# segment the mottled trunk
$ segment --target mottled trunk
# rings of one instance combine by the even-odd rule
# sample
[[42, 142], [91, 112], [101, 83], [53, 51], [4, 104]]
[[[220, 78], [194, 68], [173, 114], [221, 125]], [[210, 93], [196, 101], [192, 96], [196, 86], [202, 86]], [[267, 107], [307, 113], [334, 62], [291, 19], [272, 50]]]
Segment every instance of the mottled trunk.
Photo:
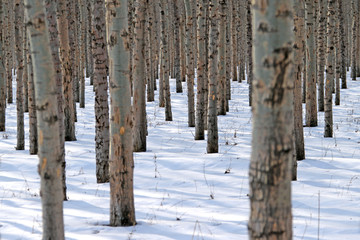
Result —
[[86, 11], [87, 14], [86, 35], [86, 74], [89, 79], [90, 77], [90, 85], [93, 85], [93, 71], [94, 73], [93, 58], [94, 60], [92, 49], [92, 40], [93, 42], [92, 33], [91, 21], [92, 17], [92, 5], [93, 1], [91, 0], [87, 0]]
[[347, 62], [347, 55], [346, 57], [347, 46], [346, 48], [347, 43], [346, 42], [347, 34], [345, 30], [347, 25], [345, 19], [344, 5], [342, 1], [338, 1], [339, 7], [338, 9], [339, 13], [338, 12], [339, 19], [338, 19], [340, 26], [339, 32], [340, 40], [340, 50], [341, 58], [340, 63], [341, 61], [341, 71], [340, 75], [341, 81], [341, 88], [346, 90], [347, 86], [347, 78], [346, 74]]
[[172, 4], [170, 0], [169, 3], [173, 5], [174, 13], [174, 74], [176, 81], [176, 92], [178, 93], [182, 93], [183, 91], [182, 86], [182, 82], [180, 68], [181, 55], [180, 54], [180, 28], [180, 16], [178, 2], [183, 0], [174, 0]]
[[24, 107], [23, 102], [24, 104], [23, 83], [23, 71], [24, 67], [23, 54], [23, 36], [24, 8], [22, 0], [16, 0], [15, 3], [15, 44], [16, 52], [15, 50], [16, 60], [16, 81], [17, 85], [16, 90], [16, 97], [17, 119], [17, 143], [16, 150], [25, 150], [25, 145], [24, 134], [25, 136], [24, 127]]
[[62, 174], [63, 190], [64, 200], [67, 200], [66, 174], [65, 149], [64, 123], [64, 108], [63, 85], [63, 78], [61, 68], [61, 62], [59, 54], [59, 49], [60, 45], [59, 40], [59, 35], [56, 16], [56, 2], [51, 0], [45, 0], [46, 16], [48, 22], [50, 46], [52, 55], [52, 59], [54, 64], [57, 99], [57, 103], [59, 114], [58, 116], [59, 120], [59, 125], [60, 147], [59, 158], [62, 163]]
[[294, 31], [295, 35], [294, 54], [294, 75], [295, 79], [294, 84], [294, 121], [295, 141], [296, 159], [301, 160], [305, 159], [304, 137], [303, 126], [303, 116], [301, 84], [302, 84], [302, 76], [304, 52], [303, 53], [304, 43], [304, 20], [305, 15], [304, 8], [304, 0], [299, 0], [298, 4], [294, 4]]
[[313, 127], [317, 126], [317, 113], [316, 80], [316, 63], [315, 40], [315, 36], [314, 32], [315, 24], [315, 8], [313, 0], [305, 0], [305, 10], [306, 16], [305, 14], [306, 24], [306, 126]]
[[[4, 37], [5, 33], [4, 28], [0, 28], [0, 132], [5, 131], [5, 123], [6, 117], [5, 119], [6, 109], [6, 69], [4, 68], [5, 64], [5, 55], [3, 49], [4, 41]], [[4, 22], [3, 20], [5, 13], [4, 15], [3, 0], [0, 0], [0, 26], [3, 26]]]
[[146, 35], [146, 46], [147, 52], [146, 59], [147, 71], [146, 69], [147, 87], [147, 101], [152, 103], [155, 99], [154, 86], [155, 79], [154, 73], [154, 68], [158, 67], [156, 66], [153, 61], [154, 57], [153, 49], [154, 50], [153, 44], [154, 26], [154, 15], [153, 8], [154, 2], [150, 1], [146, 10], [147, 14], [146, 15], [147, 28]]
[[[226, 71], [226, 90], [225, 92], [226, 96], [225, 107], [227, 112], [229, 112], [229, 100], [231, 100], [231, 16], [227, 13], [225, 17], [226, 21], [226, 34], [225, 38], [226, 44]], [[225, 12], [229, 12], [230, 10], [230, 1], [228, 0], [226, 6]]]
[[181, 82], [185, 82], [186, 80], [186, 57], [185, 34], [185, 18], [184, 13], [185, 15], [184, 9], [185, 9], [183, 0], [176, 0], [178, 3], [178, 8], [180, 17], [179, 28], [179, 32], [180, 52], [180, 76]]
[[205, 96], [204, 86], [206, 77], [205, 73], [206, 65], [206, 42], [205, 38], [206, 26], [206, 11], [204, 3], [204, 0], [197, 0], [197, 54], [198, 52], [197, 61], [197, 90], [196, 113], [195, 136], [195, 140], [204, 140], [205, 136], [204, 131], [205, 131], [204, 124], [205, 104], [204, 100]]
[[327, 33], [327, 43], [326, 74], [325, 100], [325, 122], [324, 137], [333, 137], [333, 124], [332, 101], [332, 90], [334, 78], [335, 58], [336, 57], [335, 50], [335, 14], [336, 0], [328, 0], [328, 10]]
[[237, 25], [238, 21], [237, 8], [237, 0], [232, 0], [232, 5], [231, 13], [230, 13], [232, 17], [231, 26], [232, 40], [231, 38], [232, 44], [232, 80], [234, 81], [238, 81], [237, 64], [237, 50], [238, 52], [237, 45]]
[[[85, 108], [85, 75], [84, 71], [85, 65], [85, 51], [86, 43], [85, 39], [86, 33], [86, 25], [85, 27], [86, 21], [85, 6], [85, 2], [81, 0], [77, 0], [78, 11], [77, 13], [78, 17], [77, 17], [79, 22], [78, 25], [78, 39], [79, 45], [78, 47], [79, 51], [78, 60], [79, 68], [78, 66], [79, 80], [79, 84], [80, 84], [79, 88], [80, 102], [79, 107], [81, 108]], [[106, 71], [107, 69], [107, 64], [108, 64], [106, 59]], [[104, 40], [105, 38], [105, 30], [104, 32]], [[105, 26], [105, 22], [104, 20], [104, 24]], [[105, 18], [105, 16], [102, 17]], [[107, 55], [106, 58], [107, 60]]]
[[193, 18], [190, 0], [184, 0], [186, 13], [186, 28], [185, 26], [186, 34], [185, 40], [186, 56], [186, 69], [187, 79], [188, 111], [188, 126], [190, 127], [194, 127], [195, 125], [195, 119], [194, 98], [194, 56], [193, 52], [194, 46], [192, 46], [193, 42], [194, 42], [192, 38], [194, 37], [192, 33], [191, 34], [193, 27]]
[[[28, 66], [27, 64], [28, 72], [28, 85], [29, 107], [29, 152], [32, 156], [38, 153], [37, 123], [36, 110], [35, 95], [34, 82], [33, 67], [32, 60], [30, 52], [27, 54], [28, 62]], [[59, 120], [59, 126], [60, 124], [60, 119]], [[59, 116], [60, 117], [60, 113]]]
[[340, 40], [340, 31], [339, 33], [340, 27], [339, 17], [338, 4], [339, 0], [335, 0], [335, 13], [334, 11], [335, 16], [334, 21], [335, 21], [334, 26], [335, 28], [333, 34], [334, 34], [334, 38], [335, 58], [335, 63], [334, 61], [335, 69], [335, 80], [334, 84], [335, 96], [335, 105], [340, 105], [340, 84], [341, 64], [341, 54], [340, 49], [341, 51]]
[[[218, 62], [218, 66], [217, 89], [218, 101], [217, 106], [218, 110], [218, 115], [226, 115], [226, 43], [226, 16], [227, 10], [226, 12], [227, 5], [226, 0], [220, 0], [219, 3], [220, 4], [219, 9], [219, 39], [219, 43]], [[239, 66], [245, 66], [242, 62]], [[243, 74], [245, 70], [240, 68]], [[242, 78], [241, 73], [239, 80], [243, 79]]]
[[64, 239], [63, 206], [62, 176], [61, 171], [61, 161], [59, 161], [60, 149], [59, 118], [59, 114], [57, 104], [57, 96], [55, 75], [55, 71], [52, 59], [48, 31], [45, 16], [45, 11], [42, 0], [25, 0], [25, 13], [27, 17], [27, 22], [30, 45], [34, 69], [34, 76], [37, 118], [38, 119], [39, 161], [38, 171], [40, 176], [40, 183], [42, 206], [42, 213], [43, 239]]
[[133, 112], [134, 116], [133, 137], [133, 152], [146, 152], [146, 109], [145, 88], [146, 84], [145, 79], [146, 79], [145, 56], [145, 13], [147, 6], [146, 0], [135, 0], [134, 35], [133, 63], [133, 67], [132, 71], [133, 75], [134, 92], [133, 97]]
[[247, 35], [248, 53], [247, 51], [248, 57], [248, 71], [247, 80], [249, 84], [249, 106], [252, 106], [253, 84], [253, 59], [252, 55], [253, 43], [252, 34], [253, 30], [252, 23], [252, 15], [251, 0], [248, 0], [247, 11]]
[[58, 0], [57, 13], [57, 17], [59, 36], [60, 50], [60, 54], [62, 70], [63, 85], [64, 107], [64, 121], [65, 141], [76, 141], [75, 130], [75, 119], [74, 100], [73, 89], [72, 72], [72, 68], [70, 60], [70, 52], [69, 37], [67, 13], [66, 2], [68, 0]]
[[109, 62], [110, 94], [111, 101], [110, 118], [110, 159], [109, 163], [110, 171], [110, 226], [132, 226], [136, 224], [135, 215], [133, 183], [133, 172], [134, 166], [133, 153], [132, 132], [133, 118], [131, 110], [131, 95], [129, 71], [130, 67], [128, 22], [127, 13], [128, 11], [127, 0], [106, 0], [106, 20], [108, 47]]
[[326, 5], [327, 0], [320, 0], [318, 1], [319, 5], [319, 15], [317, 37], [318, 50], [317, 53], [318, 55], [317, 60], [318, 72], [317, 70], [318, 92], [318, 111], [323, 112], [324, 110], [324, 81], [325, 61], [325, 57], [326, 37], [326, 33], [327, 11], [327, 3]]
[[352, 8], [351, 6], [352, 12], [352, 53], [351, 60], [352, 58], [351, 65], [351, 76], [352, 80], [356, 80], [356, 74], [357, 76], [356, 70], [356, 66], [357, 64], [356, 59], [356, 54], [357, 30], [358, 26], [357, 17], [358, 12], [357, 9], [357, 0], [352, 0]]
[[29, 51], [28, 46], [28, 41], [26, 35], [26, 26], [24, 26], [23, 29], [22, 33], [23, 41], [23, 77], [22, 75], [23, 83], [23, 89], [24, 107], [24, 112], [27, 113], [28, 113], [29, 109], [28, 92], [28, 67], [27, 69], [28, 61], [27, 56]]
[[95, 122], [96, 120], [95, 129], [95, 140], [96, 162], [96, 178], [98, 183], [104, 183], [109, 181], [109, 116], [108, 93], [107, 71], [106, 66], [107, 57], [105, 19], [105, 9], [104, 0], [95, 0], [92, 15], [92, 32], [93, 34], [92, 51], [94, 57], [93, 64], [93, 74], [95, 90]]
[[210, 22], [209, 37], [208, 74], [209, 87], [208, 98], [208, 107], [207, 128], [208, 132], [207, 139], [207, 153], [218, 153], [218, 135], [217, 112], [217, 103], [218, 99], [217, 95], [218, 75], [219, 71], [218, 67], [219, 39], [219, 18], [220, 20], [219, 12], [219, 0], [212, 0], [209, 4], [209, 16]]
[[293, 0], [275, 0], [265, 3], [261, 0], [254, 0], [253, 4], [254, 42], [253, 124], [252, 137], [252, 150], [249, 174], [251, 212], [248, 227], [250, 240], [279, 239], [287, 240], [292, 239], [291, 187], [291, 168], [294, 148], [293, 139], [293, 91], [294, 85], [293, 66], [293, 20], [292, 16], [293, 6]]
[[7, 86], [7, 103], [13, 103], [13, 88], [12, 84], [13, 80], [13, 63], [14, 35], [14, 16], [13, 12], [14, 10], [14, 6], [13, 1], [5, 1], [5, 3], [7, 14], [7, 18], [6, 16], [7, 21], [6, 42], [5, 41], [6, 60], [6, 64]]

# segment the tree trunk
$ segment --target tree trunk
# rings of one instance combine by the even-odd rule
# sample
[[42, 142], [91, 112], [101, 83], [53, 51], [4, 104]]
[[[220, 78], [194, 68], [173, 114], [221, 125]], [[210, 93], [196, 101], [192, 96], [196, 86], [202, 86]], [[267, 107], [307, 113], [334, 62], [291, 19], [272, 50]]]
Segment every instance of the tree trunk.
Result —
[[104, 183], [109, 181], [109, 117], [108, 94], [108, 88], [106, 64], [107, 59], [105, 19], [105, 9], [104, 0], [95, 0], [92, 15], [92, 31], [93, 35], [92, 48], [92, 52], [94, 57], [93, 64], [93, 75], [95, 90], [95, 118], [96, 122], [95, 129], [95, 140], [96, 162], [96, 178], [98, 183]]
[[146, 0], [135, 0], [134, 35], [133, 63], [133, 67], [132, 71], [133, 75], [134, 92], [133, 99], [133, 112], [134, 116], [133, 137], [134, 152], [146, 152], [146, 109], [145, 88], [146, 84], [145, 79], [146, 79], [145, 56], [145, 13], [147, 6]]
[[334, 35], [335, 61], [334, 63], [335, 67], [335, 105], [340, 105], [340, 84], [341, 64], [341, 55], [340, 34], [339, 29], [340, 31], [339, 13], [338, 8], [339, 10], [338, 2], [340, 1], [336, 0], [335, 1], [335, 13], [334, 11], [335, 16], [334, 20], [335, 22], [334, 27], [335, 27], [334, 31]]
[[179, 26], [179, 30], [180, 54], [180, 74], [181, 82], [185, 82], [186, 80], [186, 55], [185, 36], [185, 18], [184, 13], [185, 15], [184, 9], [185, 9], [183, 0], [176, 0], [178, 3], [178, 7], [180, 18]]
[[16, 150], [25, 150], [25, 145], [24, 134], [25, 136], [24, 127], [24, 107], [23, 102], [24, 104], [23, 89], [23, 70], [24, 66], [23, 59], [23, 19], [24, 13], [23, 15], [24, 8], [21, 0], [15, 0], [15, 36], [16, 58], [16, 78], [17, 86], [16, 97], [17, 119], [17, 143]]
[[67, 13], [66, 0], [58, 0], [57, 12], [59, 31], [60, 55], [62, 67], [63, 86], [64, 104], [64, 121], [65, 141], [76, 141], [75, 130], [75, 117], [74, 102], [72, 74], [72, 69], [70, 61], [70, 52], [69, 37]]
[[[28, 83], [29, 109], [29, 152], [32, 156], [33, 155], [37, 154], [38, 152], [37, 123], [36, 110], [35, 95], [34, 82], [33, 67], [32, 60], [30, 52], [29, 51], [27, 55], [28, 61], [28, 66], [27, 64], [28, 72], [28, 79], [29, 85]], [[59, 126], [60, 124], [60, 118], [59, 120]]]
[[[227, 112], [229, 112], [229, 100], [231, 100], [231, 55], [232, 57], [231, 50], [231, 16], [230, 14], [226, 14], [226, 62], [226, 93], [225, 91], [226, 96], [225, 107]], [[230, 12], [231, 3], [230, 5], [231, 0], [228, 0], [226, 6], [227, 6], [225, 12]]]
[[7, 26], [6, 41], [5, 48], [7, 52], [6, 55], [6, 60], [7, 82], [7, 103], [13, 103], [13, 88], [12, 84], [13, 80], [13, 72], [12, 74], [13, 66], [13, 61], [14, 53], [13, 55], [14, 47], [14, 13], [13, 15], [14, 10], [14, 6], [13, 1], [6, 1], [5, 4], [7, 9]]
[[346, 42], [347, 34], [345, 30], [345, 26], [346, 26], [344, 14], [345, 14], [344, 9], [344, 5], [342, 1], [338, 1], [339, 7], [338, 9], [339, 13], [338, 13], [340, 26], [339, 33], [340, 37], [340, 41], [341, 67], [341, 75], [340, 73], [341, 81], [341, 88], [346, 90], [347, 86], [347, 81], [346, 72], [347, 62], [346, 49], [347, 51]]
[[61, 159], [62, 165], [62, 174], [63, 188], [64, 200], [67, 201], [66, 173], [65, 150], [64, 124], [64, 107], [63, 84], [62, 82], [63, 78], [61, 68], [61, 62], [59, 54], [59, 45], [60, 47], [59, 39], [59, 35], [56, 16], [56, 2], [51, 0], [46, 0], [45, 5], [49, 31], [50, 49], [51, 47], [52, 59], [54, 64], [56, 84], [57, 100], [59, 115], [59, 124], [60, 146], [60, 152], [59, 159]]
[[178, 2], [183, 0], [175, 0], [171, 3], [173, 1], [169, 1], [169, 3], [174, 4], [173, 5], [174, 13], [174, 51], [175, 56], [174, 61], [174, 73], [176, 81], [176, 92], [178, 93], [182, 93], [183, 91], [182, 86], [182, 82], [180, 68], [181, 55], [180, 54], [180, 28], [180, 15], [179, 11]]
[[232, 9], [230, 15], [231, 13], [232, 19], [231, 23], [232, 43], [232, 80], [234, 81], [238, 81], [237, 66], [237, 28], [238, 17], [237, 12], [237, 0], [232, 0]]
[[147, 24], [146, 39], [147, 39], [146, 44], [147, 53], [146, 59], [147, 71], [146, 69], [147, 87], [147, 101], [152, 103], [155, 99], [154, 87], [155, 77], [153, 73], [154, 73], [154, 68], [158, 67], [153, 63], [154, 55], [153, 51], [154, 49], [153, 45], [154, 25], [154, 11], [153, 13], [154, 6], [154, 2], [149, 0], [148, 5], [148, 6], [146, 10], [146, 20]]
[[293, 138], [293, 91], [294, 85], [293, 66], [293, 20], [292, 16], [293, 6], [293, 1], [285, 0], [268, 1], [266, 5], [263, 0], [254, 0], [253, 5], [253, 22], [255, 27], [254, 32], [254, 54], [253, 115], [252, 148], [249, 177], [250, 185], [250, 191], [251, 213], [248, 226], [249, 232], [249, 239], [282, 239], [287, 240], [292, 239], [291, 187], [291, 164], [294, 149]]
[[[170, 54], [169, 41], [168, 43], [169, 38], [168, 34], [169, 30], [169, 19], [167, 19], [168, 13], [168, 4], [167, 0], [160, 0], [160, 16], [161, 30], [160, 34], [161, 62], [160, 64], [161, 70], [163, 89], [165, 112], [165, 121], [172, 121], [171, 101], [170, 92], [169, 76], [170, 74]], [[160, 90], [161, 92], [161, 87]]]
[[197, 57], [197, 92], [196, 111], [195, 140], [205, 140], [204, 130], [204, 126], [205, 100], [204, 102], [205, 95], [204, 86], [206, 77], [205, 73], [206, 65], [206, 43], [205, 39], [206, 35], [205, 36], [206, 28], [206, 11], [204, 3], [204, 0], [197, 0], [197, 49], [198, 56]]
[[315, 24], [315, 8], [313, 0], [305, 0], [306, 5], [305, 9], [306, 17], [305, 15], [306, 23], [306, 126], [313, 127], [317, 126], [317, 118], [316, 83], [316, 69], [315, 36], [314, 32]]
[[[6, 32], [5, 30], [4, 32], [4, 28], [0, 28], [0, 132], [5, 131], [6, 109], [6, 69], [4, 68], [5, 62], [5, 55], [3, 50], [4, 36]], [[0, 0], [0, 26], [4, 25], [3, 19], [5, 14], [4, 15], [3, 0]]]
[[317, 74], [318, 86], [318, 111], [323, 112], [324, 110], [324, 79], [325, 63], [325, 59], [326, 37], [326, 33], [327, 11], [327, 3], [326, 5], [327, 0], [319, 0], [319, 11], [318, 32], [317, 30], [318, 36], [317, 40], [318, 44], [318, 50], [317, 52], [318, 56], [317, 60], [318, 70]]
[[249, 85], [249, 106], [252, 106], [253, 84], [253, 59], [252, 55], [253, 43], [252, 34], [253, 30], [252, 23], [252, 15], [251, 0], [248, 0], [247, 11], [247, 35], [248, 53], [247, 51], [248, 57], [248, 73], [247, 77]]
[[55, 77], [55, 72], [52, 59], [47, 25], [45, 19], [45, 10], [43, 6], [43, 1], [37, 0], [25, 0], [28, 31], [31, 51], [34, 69], [36, 106], [37, 111], [38, 127], [39, 151], [38, 155], [40, 160], [39, 167], [40, 181], [42, 201], [43, 224], [43, 239], [64, 239], [63, 208], [63, 197], [61, 167], [61, 161], [59, 161], [60, 147], [59, 120], [59, 114], [57, 104], [57, 97]]
[[336, 57], [335, 52], [335, 14], [336, 0], [328, 0], [328, 6], [327, 37], [327, 43], [326, 74], [325, 100], [325, 124], [324, 137], [333, 137], [333, 125], [332, 102], [332, 91], [334, 79], [335, 57]]
[[217, 112], [217, 92], [218, 76], [219, 68], [218, 70], [219, 34], [219, 12], [219, 0], [212, 0], [209, 4], [210, 22], [209, 37], [208, 74], [209, 85], [208, 100], [208, 115], [207, 122], [208, 120], [207, 128], [208, 126], [207, 147], [207, 153], [218, 153], [218, 135]]
[[190, 2], [192, 0], [184, 0], [186, 13], [186, 28], [185, 26], [186, 34], [185, 40], [186, 56], [186, 66], [187, 80], [188, 102], [188, 126], [190, 127], [194, 127], [195, 125], [195, 119], [194, 98], [194, 56], [193, 51], [194, 47], [192, 45], [194, 41], [193, 40], [193, 34], [191, 34], [193, 27], [192, 10]]
[[[304, 28], [305, 13], [304, 6], [304, 1], [302, 0], [295, 4], [294, 5], [294, 31], [295, 35], [294, 56], [294, 74], [295, 78], [294, 85], [294, 123], [295, 139], [296, 159], [301, 160], [305, 159], [304, 137], [303, 130], [303, 114], [301, 88], [302, 80], [303, 60], [304, 56], [303, 52], [304, 46], [304, 38], [303, 34], [305, 29]], [[320, 37], [320, 31], [319, 34]]]
[[111, 113], [110, 122], [110, 159], [109, 163], [110, 169], [110, 226], [132, 226], [136, 224], [135, 217], [134, 197], [133, 186], [133, 171], [134, 167], [133, 154], [132, 132], [133, 118], [131, 110], [130, 70], [129, 51], [129, 43], [128, 20], [127, 15], [128, 9], [127, 0], [106, 0], [106, 19], [108, 46], [110, 82]]
[[[220, 0], [219, 3], [220, 3], [219, 10], [219, 20], [220, 18], [219, 31], [219, 43], [218, 62], [219, 66], [218, 67], [218, 80], [217, 86], [218, 104], [218, 115], [226, 115], [226, 12], [227, 4], [226, 0]], [[241, 80], [241, 77], [238, 79]]]
[[351, 76], [352, 80], [356, 80], [356, 74], [357, 76], [356, 69], [356, 64], [357, 66], [356, 58], [356, 54], [357, 30], [358, 26], [357, 17], [358, 12], [357, 9], [357, 0], [352, 0], [352, 13], [353, 11], [352, 18], [352, 52], [351, 71]]

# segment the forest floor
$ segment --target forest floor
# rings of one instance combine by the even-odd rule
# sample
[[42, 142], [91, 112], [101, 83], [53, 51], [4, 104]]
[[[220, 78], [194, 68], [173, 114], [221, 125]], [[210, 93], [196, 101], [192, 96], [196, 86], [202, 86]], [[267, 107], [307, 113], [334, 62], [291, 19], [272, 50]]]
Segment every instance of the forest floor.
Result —
[[[225, 116], [218, 116], [219, 134], [219, 154], [206, 154], [206, 141], [194, 141], [195, 129], [187, 127], [187, 106], [186, 83], [183, 83], [184, 93], [175, 93], [175, 80], [171, 79], [171, 92], [173, 116], [174, 121], [166, 123], [163, 108], [158, 108], [158, 97], [154, 103], [147, 103], [148, 131], [148, 152], [134, 154], [135, 169], [134, 184], [137, 225], [132, 227], [109, 227], [109, 184], [97, 184], [95, 176], [94, 117], [94, 94], [87, 80], [86, 85], [86, 109], [77, 109], [78, 119], [76, 126], [77, 141], [66, 143], [67, 178], [68, 200], [64, 204], [65, 235], [67, 240], [80, 239], [141, 239], [145, 240], [194, 239], [214, 239], [218, 240], [247, 239], [247, 224], [249, 213], [249, 201], [248, 170], [251, 148], [251, 110], [248, 104], [248, 83], [232, 82], [230, 112]], [[304, 128], [306, 155], [306, 159], [298, 162], [298, 180], [292, 183], [293, 228], [294, 239], [314, 240], [319, 239], [350, 240], [360, 239], [360, 81], [348, 81], [348, 89], [341, 90], [341, 106], [334, 106], [334, 138], [324, 138], [324, 113], [318, 113], [319, 127]], [[41, 239], [42, 227], [41, 200], [39, 196], [39, 177], [37, 172], [38, 156], [30, 156], [28, 150], [16, 152], [16, 105], [11, 103], [7, 110], [7, 131], [0, 134], [0, 239]], [[28, 141], [28, 114], [25, 114], [26, 132], [26, 141]]]

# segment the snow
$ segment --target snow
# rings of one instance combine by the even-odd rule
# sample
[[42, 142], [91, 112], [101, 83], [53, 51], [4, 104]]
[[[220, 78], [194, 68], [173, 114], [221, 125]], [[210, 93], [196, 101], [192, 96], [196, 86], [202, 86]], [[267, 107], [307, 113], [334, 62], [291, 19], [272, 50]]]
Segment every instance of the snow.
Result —
[[[183, 84], [184, 93], [175, 93], [175, 80], [171, 78], [171, 92], [173, 116], [174, 122], [166, 122], [163, 108], [158, 108], [158, 101], [147, 104], [148, 130], [148, 152], [134, 154], [135, 168], [134, 190], [137, 225], [132, 227], [109, 227], [109, 184], [97, 184], [95, 176], [94, 121], [94, 94], [87, 78], [85, 110], [78, 108], [78, 121], [76, 125], [77, 142], [66, 142], [68, 202], [64, 202], [65, 239], [144, 239], [148, 240], [193, 239], [247, 239], [247, 223], [249, 214], [248, 181], [248, 170], [251, 148], [251, 111], [248, 105], [248, 84], [232, 82], [232, 98], [228, 115], [219, 117], [219, 154], [206, 154], [206, 141], [194, 141], [195, 129], [187, 127], [187, 106], [186, 83]], [[341, 91], [341, 106], [334, 106], [334, 138], [323, 138], [324, 114], [318, 113], [319, 127], [304, 128], [306, 152], [306, 159], [298, 162], [298, 180], [292, 183], [293, 229], [294, 239], [318, 239], [318, 233], [320, 239], [360, 239], [360, 82], [348, 80], [348, 89]], [[42, 230], [41, 201], [39, 194], [39, 177], [37, 171], [38, 157], [29, 155], [29, 150], [16, 151], [16, 104], [10, 104], [7, 109], [7, 131], [0, 134], [0, 239], [41, 239]], [[26, 132], [26, 142], [28, 138], [28, 114], [25, 114]]]

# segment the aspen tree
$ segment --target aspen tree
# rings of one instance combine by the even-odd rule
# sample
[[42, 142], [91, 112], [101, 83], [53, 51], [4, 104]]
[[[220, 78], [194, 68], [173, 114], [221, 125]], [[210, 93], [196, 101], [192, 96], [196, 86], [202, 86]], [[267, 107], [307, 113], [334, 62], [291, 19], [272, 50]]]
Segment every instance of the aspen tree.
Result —
[[96, 178], [98, 183], [104, 183], [109, 181], [109, 117], [108, 94], [107, 69], [106, 70], [107, 56], [105, 18], [105, 9], [104, 0], [95, 0], [93, 3], [94, 5], [92, 13], [92, 29], [93, 34], [92, 51], [94, 57], [93, 62], [93, 77], [95, 92], [95, 118], [96, 122], [95, 127], [95, 140], [96, 162]]
[[[225, 0], [220, 0], [219, 3], [220, 4], [219, 9], [219, 44], [219, 52], [218, 59], [219, 63], [218, 70], [218, 81], [217, 88], [218, 102], [217, 106], [218, 110], [218, 115], [226, 115], [226, 43], [226, 15], [227, 1]], [[240, 65], [240, 66], [244, 66], [244, 65], [243, 61]], [[240, 73], [244, 69], [240, 68]], [[243, 79], [241, 78], [241, 73], [240, 76], [239, 80]], [[244, 74], [244, 70], [242, 73]]]
[[327, 11], [327, 0], [320, 0], [318, 1], [319, 5], [319, 14], [318, 29], [317, 46], [318, 44], [317, 52], [318, 56], [317, 61], [317, 65], [318, 69], [317, 73], [318, 89], [318, 111], [322, 112], [323, 110], [324, 112], [324, 73], [325, 69], [326, 39], [326, 33]]
[[317, 118], [316, 85], [316, 70], [315, 39], [315, 35], [314, 31], [315, 27], [315, 8], [313, 0], [305, 0], [305, 10], [306, 16], [305, 14], [306, 24], [306, 126], [313, 127], [317, 126]]
[[249, 233], [249, 239], [282, 239], [287, 240], [292, 239], [291, 187], [291, 161], [293, 157], [294, 146], [293, 141], [293, 90], [294, 86], [293, 67], [293, 43], [294, 39], [293, 28], [293, 1], [285, 0], [268, 1], [265, 5], [263, 0], [252, 1], [254, 30], [254, 48], [253, 111], [252, 150], [249, 174], [251, 212], [248, 225]]
[[218, 134], [217, 111], [217, 104], [218, 98], [217, 94], [218, 74], [218, 62], [219, 40], [219, 2], [221, 0], [211, 0], [209, 4], [209, 17], [210, 21], [209, 38], [209, 42], [208, 51], [209, 49], [208, 58], [208, 79], [209, 83], [208, 102], [208, 107], [207, 128], [208, 132], [207, 139], [207, 153], [218, 153]]
[[64, 109], [63, 84], [63, 80], [59, 50], [60, 45], [58, 28], [56, 16], [56, 2], [51, 0], [45, 0], [46, 17], [48, 25], [50, 46], [55, 73], [55, 77], [57, 97], [57, 103], [59, 114], [58, 113], [59, 123], [59, 128], [60, 146], [59, 159], [61, 160], [63, 189], [64, 200], [67, 200], [66, 172], [65, 149], [64, 123]]
[[[6, 74], [4, 66], [5, 64], [5, 55], [3, 49], [4, 38], [5, 32], [2, 27], [0, 30], [0, 132], [5, 131], [5, 123], [6, 117], [5, 119], [6, 109]], [[3, 26], [4, 22], [4, 13], [3, 2], [4, 1], [0, 0], [0, 26]]]
[[132, 131], [133, 119], [131, 109], [131, 94], [130, 75], [129, 36], [128, 19], [127, 15], [128, 11], [128, 0], [106, 0], [106, 20], [109, 61], [110, 95], [111, 102], [110, 117], [110, 157], [109, 162], [110, 172], [110, 226], [131, 226], [136, 224], [135, 215], [133, 184], [133, 171], [134, 167], [133, 154]]
[[190, 127], [194, 127], [195, 125], [195, 110], [194, 106], [195, 102], [194, 97], [194, 66], [195, 62], [193, 50], [195, 46], [192, 46], [193, 42], [194, 42], [192, 38], [195, 37], [191, 34], [193, 27], [193, 18], [191, 5], [190, 0], [184, 0], [185, 5], [186, 19], [185, 34], [186, 34], [185, 38], [186, 60], [187, 87], [188, 95], [188, 126]]
[[25, 150], [25, 142], [24, 135], [25, 137], [24, 124], [24, 109], [23, 79], [24, 60], [23, 57], [23, 18], [24, 14], [23, 13], [24, 9], [23, 5], [23, 1], [19, 0], [15, 0], [15, 45], [16, 49], [15, 53], [16, 57], [16, 81], [17, 85], [16, 90], [16, 98], [17, 120], [17, 143], [16, 150]]
[[328, 0], [328, 6], [327, 37], [327, 43], [326, 74], [325, 98], [325, 122], [324, 137], [333, 137], [333, 124], [332, 101], [332, 91], [334, 80], [335, 59], [336, 55], [335, 50], [335, 14], [336, 0]]
[[294, 54], [294, 74], [295, 78], [294, 85], [294, 120], [295, 142], [296, 156], [297, 160], [301, 160], [305, 159], [304, 135], [303, 130], [303, 114], [301, 88], [302, 80], [303, 60], [304, 56], [303, 52], [304, 46], [304, 38], [303, 34], [304, 30], [304, 19], [305, 15], [304, 8], [304, 0], [300, 0], [298, 4], [294, 4], [294, 31], [295, 35]]
[[30, 42], [30, 46], [34, 69], [34, 77], [38, 128], [39, 150], [38, 154], [40, 162], [39, 163], [40, 185], [41, 191], [42, 211], [43, 239], [64, 239], [63, 206], [62, 175], [61, 172], [61, 161], [59, 161], [60, 149], [59, 119], [58, 116], [57, 97], [55, 77], [55, 72], [51, 55], [50, 44], [48, 33], [48, 29], [45, 18], [45, 11], [42, 0], [25, 0], [25, 14], [27, 18], [26, 23], [28, 27], [28, 33]]
[[69, 37], [68, 18], [67, 20], [68, 13], [66, 5], [67, 0], [58, 0], [57, 4], [58, 29], [59, 33], [60, 51], [60, 55], [62, 70], [63, 84], [64, 106], [64, 115], [65, 141], [76, 141], [75, 130], [75, 115], [74, 102], [72, 72], [72, 68], [70, 60], [70, 48]]
[[207, 78], [205, 70], [206, 68], [206, 39], [205, 41], [206, 33], [205, 35], [206, 29], [206, 7], [204, 4], [205, 0], [197, 0], [197, 49], [198, 54], [197, 59], [197, 90], [196, 113], [195, 136], [195, 140], [205, 140], [204, 129], [204, 121], [205, 107], [206, 109], [204, 98], [206, 97], [204, 89], [205, 79]]

